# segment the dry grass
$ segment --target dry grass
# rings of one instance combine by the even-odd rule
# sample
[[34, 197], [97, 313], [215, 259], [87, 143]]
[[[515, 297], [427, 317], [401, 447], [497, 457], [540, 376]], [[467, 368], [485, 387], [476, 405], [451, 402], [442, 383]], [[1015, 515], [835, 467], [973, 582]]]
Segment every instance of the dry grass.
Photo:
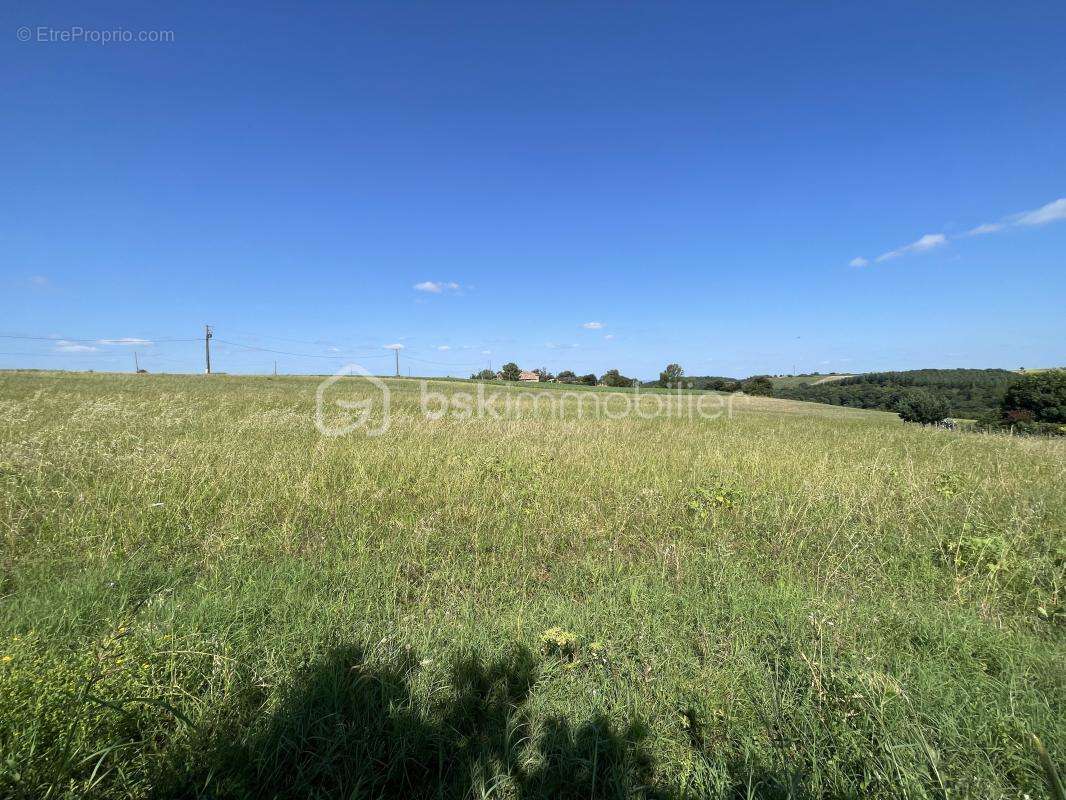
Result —
[[[4, 538], [2, 631], [8, 642], [0, 669], [4, 793], [13, 796], [309, 796], [646, 796], [1041, 796], [1046, 792], [1029, 736], [1037, 733], [1055, 758], [1063, 754], [1065, 443], [904, 427], [892, 414], [748, 397], [722, 418], [578, 418], [530, 403], [510, 419], [424, 419], [416, 382], [392, 381], [392, 426], [387, 436], [324, 438], [314, 429], [314, 379], [10, 374], [0, 377], [0, 517]], [[451, 395], [468, 385], [440, 382], [429, 389]]]

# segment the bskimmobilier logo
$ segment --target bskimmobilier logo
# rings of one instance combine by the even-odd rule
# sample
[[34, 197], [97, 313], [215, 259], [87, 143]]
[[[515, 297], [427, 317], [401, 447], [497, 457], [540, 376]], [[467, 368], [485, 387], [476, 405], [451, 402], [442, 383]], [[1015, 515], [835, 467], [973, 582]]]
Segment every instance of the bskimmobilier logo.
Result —
[[[662, 418], [683, 419], [688, 421], [732, 418], [736, 396], [707, 392], [695, 393], [678, 389], [671, 391], [641, 391], [639, 386], [619, 391], [535, 389], [477, 382], [473, 391], [432, 391], [426, 379], [420, 379], [417, 410], [426, 422], [482, 420], [557, 419], [651, 420]], [[316, 391], [315, 427], [326, 437], [339, 437], [362, 431], [369, 438], [387, 433], [391, 424], [391, 393], [384, 380], [373, 375], [360, 365], [352, 363], [323, 381]]]
[[[387, 385], [359, 364], [352, 363], [346, 365], [319, 385], [316, 392], [315, 426], [324, 437], [341, 437], [363, 429], [367, 437], [379, 437], [388, 431], [391, 421], [390, 411], [391, 393]], [[357, 400], [347, 399], [337, 396], [327, 402], [327, 394], [340, 395], [344, 387], [357, 389], [360, 393], [370, 395]], [[379, 419], [374, 413], [375, 400], [380, 402], [381, 414]], [[333, 409], [340, 409], [348, 414], [340, 415]], [[328, 415], [326, 410], [334, 410], [334, 414]]]

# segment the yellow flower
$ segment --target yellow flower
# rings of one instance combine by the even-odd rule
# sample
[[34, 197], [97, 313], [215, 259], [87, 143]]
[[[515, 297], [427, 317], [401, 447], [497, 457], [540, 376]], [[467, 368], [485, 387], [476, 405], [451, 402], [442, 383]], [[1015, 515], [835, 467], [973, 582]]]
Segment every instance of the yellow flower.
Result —
[[576, 645], [576, 637], [571, 633], [557, 627], [551, 627], [542, 634], [541, 640], [547, 645], [551, 645], [558, 648], [570, 648]]
[[4, 663], [7, 663], [12, 661], [12, 656], [8, 655], [4, 655], [2, 659]]

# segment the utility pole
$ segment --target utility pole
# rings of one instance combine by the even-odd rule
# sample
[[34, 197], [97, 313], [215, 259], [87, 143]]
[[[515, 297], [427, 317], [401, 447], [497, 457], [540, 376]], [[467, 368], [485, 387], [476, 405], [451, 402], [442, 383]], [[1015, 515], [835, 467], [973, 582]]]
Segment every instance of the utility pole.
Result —
[[139, 368], [138, 355], [136, 351], [133, 352], [133, 353], [135, 364], [135, 373], [139, 373]]
[[395, 361], [395, 377], [400, 378], [399, 359], [399, 348], [394, 349]]
[[206, 374], [211, 374], [210, 349], [210, 341], [213, 336], [210, 325], [205, 325], [205, 347], [206, 369]]
[[277, 362], [278, 361], [274, 360], [273, 365], [273, 373], [274, 377], [277, 377]]

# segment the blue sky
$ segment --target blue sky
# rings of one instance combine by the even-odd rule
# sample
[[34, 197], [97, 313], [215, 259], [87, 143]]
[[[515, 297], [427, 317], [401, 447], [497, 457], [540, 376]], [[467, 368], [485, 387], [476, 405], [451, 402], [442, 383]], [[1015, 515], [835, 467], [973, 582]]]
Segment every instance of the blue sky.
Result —
[[[231, 371], [327, 372], [353, 359], [376, 371], [391, 371], [390, 344], [402, 344], [403, 370], [425, 375], [466, 374], [491, 362], [651, 377], [672, 360], [691, 373], [716, 375], [959, 366], [1044, 366], [1066, 363], [1066, 4], [931, 4], [488, 3], [178, 4], [7, 3], [0, 12], [0, 77], [4, 97], [0, 142], [0, 334], [0, 351], [0, 366], [130, 369], [135, 348], [150, 371], [202, 370], [202, 325], [215, 325], [214, 367]], [[76, 25], [87, 31], [172, 31], [172, 42], [60, 41]]]

